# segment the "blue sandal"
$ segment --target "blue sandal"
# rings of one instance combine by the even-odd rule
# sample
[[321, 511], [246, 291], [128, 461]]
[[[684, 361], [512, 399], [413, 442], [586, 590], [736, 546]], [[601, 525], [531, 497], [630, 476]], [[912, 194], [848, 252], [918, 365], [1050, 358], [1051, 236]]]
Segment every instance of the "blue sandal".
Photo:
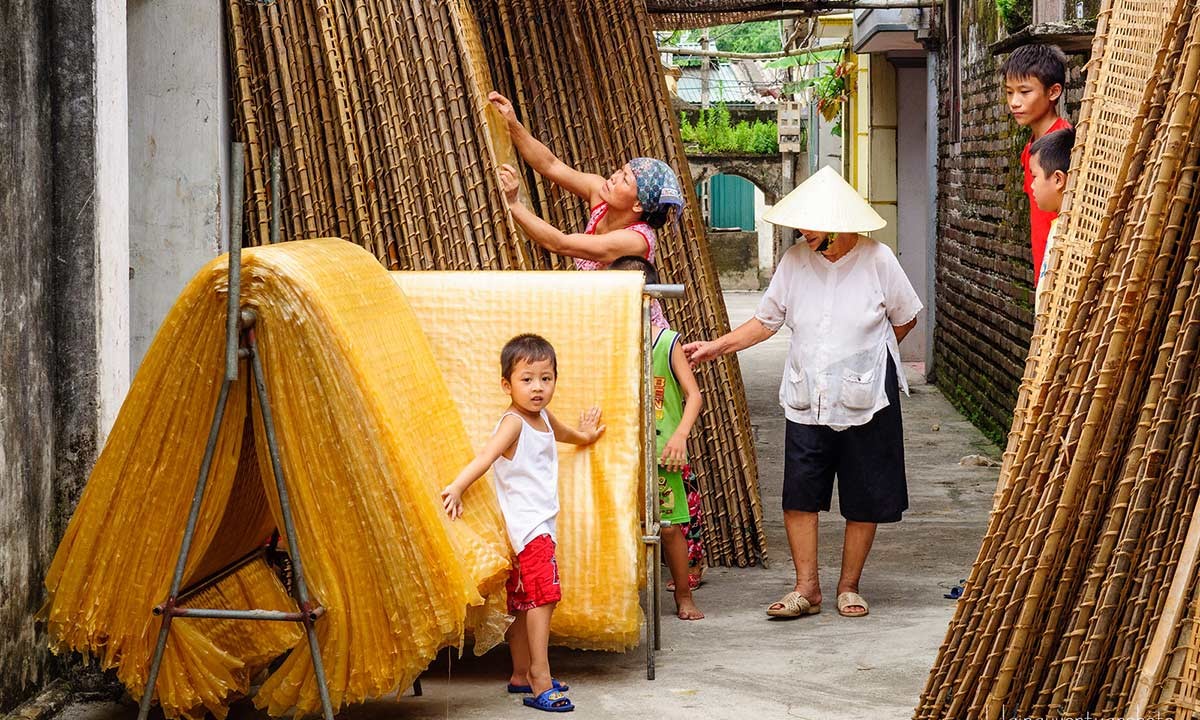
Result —
[[524, 705], [540, 710], [550, 712], [568, 712], [573, 711], [575, 707], [562, 691], [552, 688], [535, 697], [529, 697], [523, 698]]
[[[533, 690], [530, 685], [515, 685], [510, 682], [507, 686], [507, 692], [514, 694], [532, 694]], [[564, 692], [569, 691], [569, 686], [560, 682], [557, 678], [552, 678], [552, 688], [559, 691]]]

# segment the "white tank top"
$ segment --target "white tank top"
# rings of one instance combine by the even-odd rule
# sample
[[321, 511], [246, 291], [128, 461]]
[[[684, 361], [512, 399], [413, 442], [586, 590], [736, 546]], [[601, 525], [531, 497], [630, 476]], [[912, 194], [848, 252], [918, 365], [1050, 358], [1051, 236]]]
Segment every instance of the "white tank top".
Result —
[[[493, 465], [493, 476], [495, 488], [511, 544], [515, 552], [520, 553], [528, 542], [540, 535], [548, 533], [556, 541], [556, 519], [559, 509], [557, 486], [558, 466], [556, 442], [553, 431], [543, 432], [536, 430], [517, 413], [508, 412], [503, 416], [514, 415], [523, 422], [512, 460], [501, 455]], [[548, 429], [550, 424], [546, 414], [544, 410], [539, 414]]]

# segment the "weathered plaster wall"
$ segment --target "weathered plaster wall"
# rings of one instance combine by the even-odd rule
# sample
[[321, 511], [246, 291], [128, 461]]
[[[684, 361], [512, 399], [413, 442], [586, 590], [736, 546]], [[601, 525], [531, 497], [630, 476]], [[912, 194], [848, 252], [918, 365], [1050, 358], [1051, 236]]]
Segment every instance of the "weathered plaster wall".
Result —
[[[944, 394], [990, 438], [1001, 443], [1009, 428], [1032, 331], [1033, 274], [1028, 223], [1028, 201], [1024, 195], [1020, 153], [1029, 136], [1028, 131], [1017, 126], [1008, 113], [998, 72], [1005, 56], [993, 56], [987, 46], [998, 38], [999, 25], [993, 0], [964, 0], [962, 4], [961, 141], [952, 143], [948, 52], [943, 43], [939, 61], [939, 155], [936, 281], [936, 321], [932, 372]], [[1083, 87], [1082, 58], [1075, 57], [1069, 69], [1065, 108], [1072, 123], [1076, 120]]]
[[54, 206], [52, 181], [50, 75], [46, 62], [51, 44], [48, 7], [39, 0], [10, 0], [0, 4], [0, 26], [24, 29], [0, 46], [0, 219], [6, 231], [0, 246], [0, 589], [0, 713], [8, 709], [24, 696], [25, 689], [42, 680], [47, 667], [47, 655], [28, 618], [41, 601], [40, 580], [53, 547], [54, 481], [53, 367], [51, 341], [54, 318], [51, 310]]
[[227, 175], [229, 114], [222, 3], [199, 3], [188, 0], [129, 0], [128, 9], [130, 222], [131, 324], [132, 339], [131, 364], [135, 372], [163, 319], [188, 280], [226, 245], [222, 178]]
[[723, 291], [740, 290], [760, 290], [760, 277], [758, 257], [759, 236], [757, 232], [725, 231], [716, 231], [708, 230], [706, 234], [721, 287]]
[[8, 233], [0, 246], [0, 713], [36, 692], [63, 664], [52, 659], [33, 617], [44, 601], [43, 578], [107, 430], [128, 386], [127, 169], [123, 140], [127, 125], [124, 97], [124, 6], [117, 0], [36, 2], [32, 0], [15, 0], [0, 5], [2, 26], [20, 29], [0, 51], [0, 222]]

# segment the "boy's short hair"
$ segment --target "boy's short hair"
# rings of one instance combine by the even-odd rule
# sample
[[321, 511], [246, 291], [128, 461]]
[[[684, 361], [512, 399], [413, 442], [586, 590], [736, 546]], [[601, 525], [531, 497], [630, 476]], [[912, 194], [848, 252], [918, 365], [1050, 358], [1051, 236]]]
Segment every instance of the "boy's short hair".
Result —
[[557, 376], [557, 362], [555, 350], [549, 342], [539, 335], [527, 333], [513, 337], [505, 344], [501, 352], [501, 369], [503, 378], [510, 379], [515, 366], [518, 361], [532, 362], [550, 360], [555, 374]]
[[1001, 67], [1001, 76], [1006, 79], [1015, 79], [1033, 77], [1038, 79], [1047, 90], [1056, 84], [1065, 88], [1067, 58], [1058, 46], [1050, 44], [1032, 44], [1019, 47], [1011, 53]]
[[611, 263], [608, 269], [613, 270], [639, 271], [643, 272], [645, 279], [645, 284], [659, 284], [659, 278], [655, 266], [648, 260], [639, 256], [629, 255], [620, 257]]
[[1033, 143], [1030, 149], [1030, 158], [1036, 156], [1044, 174], [1048, 176], [1057, 171], [1062, 171], [1065, 175], [1069, 170], [1071, 153], [1076, 134], [1074, 129], [1064, 129], [1048, 133]]

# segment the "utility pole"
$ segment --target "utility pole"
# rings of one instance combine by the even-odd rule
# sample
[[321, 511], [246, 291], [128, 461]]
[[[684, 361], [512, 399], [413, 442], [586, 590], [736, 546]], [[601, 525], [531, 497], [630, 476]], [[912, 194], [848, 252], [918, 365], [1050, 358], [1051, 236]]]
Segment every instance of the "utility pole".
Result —
[[[702, 110], [707, 110], [710, 106], [710, 81], [709, 76], [712, 59], [708, 57], [701, 57], [700, 88], [700, 102]], [[700, 39], [701, 50], [705, 52], [709, 51], [709, 40], [708, 29], [705, 29]]]

